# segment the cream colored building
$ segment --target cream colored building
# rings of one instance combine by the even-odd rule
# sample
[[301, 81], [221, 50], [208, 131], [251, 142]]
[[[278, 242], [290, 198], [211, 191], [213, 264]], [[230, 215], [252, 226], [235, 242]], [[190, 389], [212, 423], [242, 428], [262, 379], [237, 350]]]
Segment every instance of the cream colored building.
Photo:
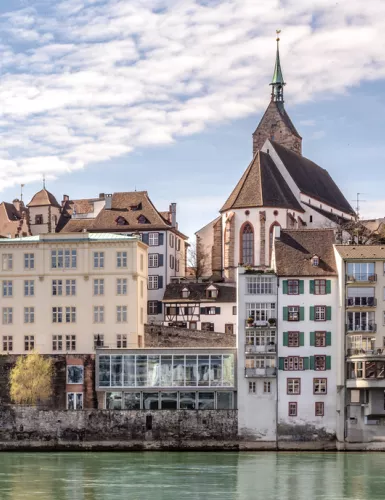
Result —
[[147, 312], [147, 245], [135, 237], [117, 234], [99, 233], [56, 234], [52, 233], [13, 239], [0, 239], [1, 269], [1, 353], [23, 354], [35, 349], [44, 354], [91, 354], [95, 352], [95, 345], [107, 345], [114, 348], [133, 348], [142, 346]]

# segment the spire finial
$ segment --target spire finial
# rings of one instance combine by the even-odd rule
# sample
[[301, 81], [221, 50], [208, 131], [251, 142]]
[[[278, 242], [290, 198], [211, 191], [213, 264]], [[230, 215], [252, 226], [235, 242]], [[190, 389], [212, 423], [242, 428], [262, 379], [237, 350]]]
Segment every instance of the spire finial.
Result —
[[279, 46], [280, 36], [281, 30], [276, 30], [276, 40], [277, 44], [276, 57], [274, 72], [272, 81], [270, 85], [272, 85], [272, 100], [278, 102], [284, 102], [283, 95], [283, 88], [285, 84], [283, 77], [280, 61]]
[[46, 187], [46, 181], [45, 174], [43, 174], [43, 189], [47, 188]]

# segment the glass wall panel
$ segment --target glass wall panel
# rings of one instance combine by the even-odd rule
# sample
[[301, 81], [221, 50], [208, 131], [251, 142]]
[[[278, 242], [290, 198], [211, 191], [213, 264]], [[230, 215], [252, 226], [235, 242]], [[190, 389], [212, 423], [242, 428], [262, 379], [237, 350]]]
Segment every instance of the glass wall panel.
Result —
[[197, 356], [195, 355], [186, 355], [185, 376], [185, 382], [186, 386], [197, 386]]
[[198, 395], [198, 409], [204, 410], [213, 409], [214, 409], [214, 392], [199, 392]]
[[220, 355], [211, 355], [210, 360], [210, 367], [211, 365], [210, 374], [210, 385], [213, 386], [221, 386], [222, 384], [222, 356]]
[[109, 387], [110, 385], [110, 356], [100, 356], [99, 359], [99, 386], [102, 387]]
[[148, 377], [146, 386], [147, 385], [156, 387], [160, 385], [160, 356], [158, 355], [150, 355], [152, 356], [148, 356]]
[[120, 392], [107, 392], [106, 395], [106, 409], [115, 410], [121, 410], [122, 408], [122, 393]]
[[143, 409], [149, 410], [155, 410], [159, 409], [159, 393], [157, 392], [151, 393], [147, 392], [143, 392]]
[[167, 356], [163, 355], [161, 357], [161, 385], [164, 387], [171, 387], [172, 385], [172, 357], [171, 355]]
[[184, 358], [186, 358], [182, 355], [180, 356], [174, 355], [173, 358], [173, 386], [184, 386], [184, 374], [185, 370], [184, 365]]
[[232, 354], [228, 355], [223, 355], [223, 386], [234, 386], [234, 356], [235, 355]]
[[136, 386], [146, 386], [147, 384], [147, 356], [145, 355], [139, 355], [137, 356], [136, 357]]
[[233, 393], [231, 392], [217, 392], [217, 409], [232, 409], [233, 407]]
[[127, 410], [140, 410], [141, 408], [141, 394], [139, 393], [124, 393], [123, 396], [123, 408]]
[[177, 409], [177, 392], [173, 393], [161, 393], [161, 409]]
[[179, 405], [180, 409], [196, 410], [196, 393], [194, 392], [180, 392], [180, 403]]
[[133, 355], [124, 355], [123, 377], [123, 383], [124, 387], [135, 387], [135, 356]]
[[199, 355], [198, 358], [198, 382], [199, 386], [208, 386], [209, 384], [210, 369], [209, 356], [207, 355]]
[[121, 387], [123, 383], [122, 377], [123, 373], [122, 368], [123, 370], [122, 361], [122, 355], [115, 355], [111, 356], [111, 386], [114, 387]]

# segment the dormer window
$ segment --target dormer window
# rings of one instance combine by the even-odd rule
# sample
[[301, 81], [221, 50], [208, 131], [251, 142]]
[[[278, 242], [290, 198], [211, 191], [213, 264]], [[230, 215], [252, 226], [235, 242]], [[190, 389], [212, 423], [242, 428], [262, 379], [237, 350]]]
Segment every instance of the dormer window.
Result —
[[206, 298], [210, 298], [214, 299], [218, 297], [218, 289], [216, 288], [217, 287], [211, 286], [206, 289]]
[[319, 257], [316, 255], [314, 255], [311, 260], [312, 266], [317, 267], [319, 266]]
[[142, 213], [138, 218], [138, 220], [137, 218], [139, 224], [149, 224], [150, 222]]
[[116, 224], [120, 226], [127, 225], [128, 225], [128, 223], [126, 219], [122, 216], [118, 216], [115, 220]]
[[190, 294], [190, 292], [188, 288], [183, 288], [182, 291], [182, 298], [188, 298]]
[[141, 202], [136, 205], [129, 206], [131, 207], [129, 208], [133, 211], [137, 211], [142, 210], [142, 204]]

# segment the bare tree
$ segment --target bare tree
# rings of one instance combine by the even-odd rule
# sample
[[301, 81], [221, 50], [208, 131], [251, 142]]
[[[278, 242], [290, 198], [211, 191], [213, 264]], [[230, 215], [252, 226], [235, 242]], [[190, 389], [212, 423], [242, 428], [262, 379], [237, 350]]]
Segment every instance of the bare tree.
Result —
[[341, 243], [351, 243], [357, 245], [379, 245], [385, 243], [385, 229], [383, 224], [379, 224], [378, 227], [374, 228], [369, 227], [364, 221], [358, 220], [346, 221], [337, 225], [337, 239], [339, 239]]
[[192, 271], [196, 280], [203, 277], [208, 275], [209, 269], [209, 259], [210, 257], [209, 252], [206, 251], [200, 238], [197, 235], [196, 242], [191, 244], [188, 249], [187, 260], [187, 265]]

